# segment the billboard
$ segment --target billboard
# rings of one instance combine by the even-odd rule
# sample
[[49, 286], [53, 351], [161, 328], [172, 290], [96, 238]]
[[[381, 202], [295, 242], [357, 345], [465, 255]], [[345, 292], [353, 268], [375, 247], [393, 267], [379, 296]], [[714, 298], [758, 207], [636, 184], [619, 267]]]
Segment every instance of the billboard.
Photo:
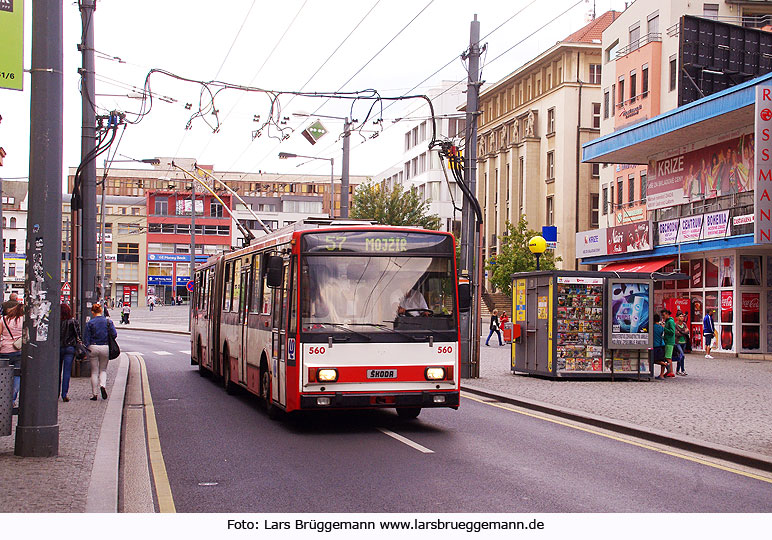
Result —
[[772, 243], [772, 181], [772, 167], [770, 167], [770, 156], [772, 156], [772, 143], [770, 135], [772, 131], [772, 86], [756, 86], [756, 94], [754, 116], [754, 126], [756, 138], [755, 159], [755, 169], [758, 173], [758, 187], [754, 194], [754, 243], [759, 244]]
[[650, 331], [651, 309], [650, 295], [652, 288], [652, 282], [647, 280], [623, 279], [609, 279], [608, 284], [608, 348], [613, 349], [621, 348], [628, 349], [645, 349], [651, 346], [652, 335]]
[[577, 258], [607, 255], [607, 229], [599, 229], [576, 233], [576, 254]]
[[754, 190], [754, 134], [747, 134], [743, 136], [663, 159], [650, 161], [648, 172], [647, 197], [647, 209], [652, 210], [725, 195]]
[[0, 88], [22, 90], [23, 76], [23, 0], [0, 0]]
[[652, 248], [652, 228], [649, 221], [641, 222], [617, 226], [608, 229], [607, 236], [607, 254], [611, 255], [615, 254], [628, 253], [651, 250]]

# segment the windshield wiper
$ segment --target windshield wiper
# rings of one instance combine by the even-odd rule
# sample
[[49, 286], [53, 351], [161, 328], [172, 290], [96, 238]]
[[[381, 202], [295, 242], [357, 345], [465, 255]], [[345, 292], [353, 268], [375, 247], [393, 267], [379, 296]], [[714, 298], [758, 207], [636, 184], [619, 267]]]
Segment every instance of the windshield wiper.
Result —
[[337, 328], [341, 328], [351, 333], [355, 334], [364, 338], [371, 342], [372, 338], [366, 334], [352, 329], [348, 327], [349, 325], [341, 323], [327, 322], [317, 322], [313, 324], [328, 325]]
[[394, 329], [387, 326], [383, 324], [375, 323], [355, 323], [352, 325], [359, 326], [370, 326], [384, 330], [402, 336], [410, 338], [414, 341], [419, 341], [416, 337], [411, 334]]

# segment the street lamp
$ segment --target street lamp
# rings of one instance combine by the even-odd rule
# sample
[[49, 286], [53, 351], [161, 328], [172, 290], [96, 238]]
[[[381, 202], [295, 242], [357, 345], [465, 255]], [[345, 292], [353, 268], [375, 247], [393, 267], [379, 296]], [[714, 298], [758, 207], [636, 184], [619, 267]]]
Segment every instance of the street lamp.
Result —
[[[331, 165], [331, 170], [330, 185], [331, 189], [330, 204], [330, 218], [334, 219], [334, 158], [326, 158], [309, 156], [294, 154], [295, 153], [280, 152], [278, 155], [279, 159], [284, 159], [301, 158], [315, 160], [322, 160], [329, 161]], [[300, 164], [296, 166], [300, 167]]]
[[546, 240], [541, 236], [533, 236], [529, 241], [528, 246], [530, 251], [535, 255], [536, 259], [536, 271], [540, 270], [539, 260], [541, 256], [546, 250]]

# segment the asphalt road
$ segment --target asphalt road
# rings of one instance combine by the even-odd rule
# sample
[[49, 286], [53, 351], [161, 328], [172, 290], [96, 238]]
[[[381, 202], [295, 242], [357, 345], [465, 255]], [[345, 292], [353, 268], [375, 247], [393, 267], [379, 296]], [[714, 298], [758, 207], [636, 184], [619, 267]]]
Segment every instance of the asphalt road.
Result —
[[228, 396], [217, 382], [199, 375], [196, 366], [190, 366], [188, 337], [135, 331], [122, 333], [122, 350], [141, 352], [145, 358], [165, 462], [177, 512], [688, 512], [772, 512], [772, 479], [753, 477], [762, 474], [725, 464], [712, 464], [694, 456], [520, 410], [501, 403], [465, 396], [458, 411], [442, 409], [424, 410], [417, 421], [400, 421], [393, 411], [333, 412], [270, 421], [252, 395]]

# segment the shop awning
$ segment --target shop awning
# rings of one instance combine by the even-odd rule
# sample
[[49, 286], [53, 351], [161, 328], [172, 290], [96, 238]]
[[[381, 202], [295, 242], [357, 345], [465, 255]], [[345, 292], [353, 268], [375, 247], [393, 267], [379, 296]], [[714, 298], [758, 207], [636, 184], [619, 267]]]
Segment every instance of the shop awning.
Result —
[[655, 272], [666, 266], [674, 261], [676, 257], [665, 258], [652, 260], [636, 260], [623, 262], [613, 263], [610, 264], [601, 269], [601, 271], [620, 272], [629, 272], [650, 273]]

